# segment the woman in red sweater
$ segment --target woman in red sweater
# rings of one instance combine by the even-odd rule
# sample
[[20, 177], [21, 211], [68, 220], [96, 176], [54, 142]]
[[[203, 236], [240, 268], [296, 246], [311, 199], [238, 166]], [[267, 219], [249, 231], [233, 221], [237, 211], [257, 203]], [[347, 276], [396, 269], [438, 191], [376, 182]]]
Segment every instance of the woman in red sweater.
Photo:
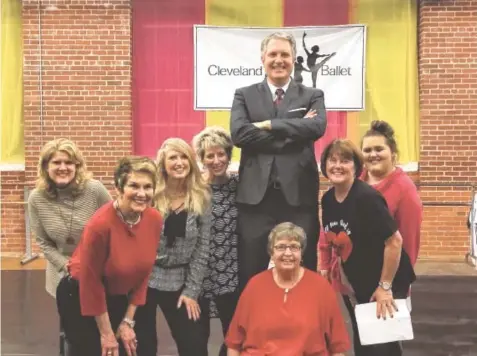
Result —
[[136, 338], [134, 330], [134, 318], [136, 307], [145, 304], [147, 285], [154, 262], [162, 225], [161, 214], [150, 206], [155, 187], [156, 164], [148, 158], [132, 157], [121, 159], [114, 173], [114, 181], [118, 196], [116, 201], [107, 204], [98, 210], [85, 227], [81, 240], [68, 265], [69, 275], [61, 280], [57, 290], [57, 305], [66, 336], [70, 344], [69, 354], [73, 356], [136, 356]]
[[396, 166], [398, 153], [397, 144], [394, 135], [394, 130], [387, 122], [381, 121], [373, 121], [363, 138], [361, 147], [364, 158], [365, 168], [360, 178], [372, 186], [384, 196], [390, 212], [396, 222], [403, 239], [403, 247], [409, 256], [413, 267], [417, 260], [420, 244], [420, 234], [422, 219], [422, 203], [414, 183], [402, 169]]
[[335, 293], [326, 280], [316, 273], [301, 267], [302, 253], [306, 246], [306, 235], [302, 228], [288, 222], [277, 225], [270, 233], [268, 243], [268, 250], [275, 267], [260, 273], [251, 279], [242, 293], [225, 341], [228, 348], [228, 356], [261, 356], [265, 355], [276, 356], [288, 356], [292, 355], [313, 356], [343, 355], [349, 348], [349, 339]]

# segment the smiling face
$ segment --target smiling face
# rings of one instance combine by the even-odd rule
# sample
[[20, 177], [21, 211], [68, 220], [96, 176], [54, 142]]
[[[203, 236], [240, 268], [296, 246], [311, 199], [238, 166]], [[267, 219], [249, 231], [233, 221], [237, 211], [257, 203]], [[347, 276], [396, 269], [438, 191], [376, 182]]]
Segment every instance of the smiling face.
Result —
[[377, 177], [383, 177], [391, 173], [394, 167], [394, 155], [386, 141], [385, 136], [368, 136], [363, 139], [362, 148], [365, 164], [370, 175]]
[[140, 213], [144, 211], [151, 203], [154, 192], [153, 180], [150, 174], [139, 172], [133, 172], [127, 175], [127, 181], [124, 186], [122, 192], [118, 192], [119, 198], [118, 200], [120, 209], [123, 214]]
[[293, 69], [294, 57], [293, 59], [292, 47], [289, 41], [282, 39], [274, 39], [274, 38], [269, 41], [264, 53], [262, 53], [262, 62], [268, 78], [274, 85], [281, 86], [287, 83], [289, 79]]
[[287, 272], [298, 269], [300, 265], [302, 257], [302, 252], [300, 242], [293, 238], [287, 237], [283, 237], [276, 240], [273, 246], [273, 249], [271, 257], [275, 265], [277, 272]]
[[334, 186], [347, 185], [351, 184], [355, 177], [355, 165], [353, 160], [348, 158], [343, 157], [337, 153], [334, 153], [329, 156], [326, 162], [326, 172], [329, 180]]
[[169, 179], [184, 180], [189, 174], [191, 169], [189, 160], [187, 154], [171, 149], [166, 152], [164, 159], [164, 167], [167, 175]]
[[215, 147], [211, 147], [205, 150], [204, 155], [203, 162], [202, 162], [204, 166], [207, 170], [211, 178], [212, 177], [222, 177], [226, 175], [228, 166], [230, 161], [225, 149], [221, 147], [217, 146]]
[[74, 179], [76, 175], [76, 166], [70, 156], [65, 152], [61, 151], [57, 151], [51, 158], [48, 163], [48, 166], [47, 170], [49, 178], [53, 181], [56, 186], [60, 188], [65, 187], [71, 183]]

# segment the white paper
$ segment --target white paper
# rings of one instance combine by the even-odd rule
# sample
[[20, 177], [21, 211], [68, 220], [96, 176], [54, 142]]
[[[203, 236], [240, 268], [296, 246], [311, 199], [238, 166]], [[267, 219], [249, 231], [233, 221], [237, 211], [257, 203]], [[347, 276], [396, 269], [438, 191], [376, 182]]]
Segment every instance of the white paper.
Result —
[[378, 344], [397, 341], [411, 340], [414, 338], [411, 318], [407, 303], [405, 299], [395, 299], [399, 311], [395, 311], [393, 319], [387, 315], [386, 320], [376, 318], [376, 302], [356, 305], [355, 310], [361, 344], [366, 345]]

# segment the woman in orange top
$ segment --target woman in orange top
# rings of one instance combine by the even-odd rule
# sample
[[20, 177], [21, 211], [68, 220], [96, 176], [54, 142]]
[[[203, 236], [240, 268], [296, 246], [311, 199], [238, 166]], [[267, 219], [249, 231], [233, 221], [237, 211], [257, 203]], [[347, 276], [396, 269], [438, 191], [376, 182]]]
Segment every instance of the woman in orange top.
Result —
[[96, 212], [86, 226], [79, 245], [70, 260], [68, 266], [69, 275], [62, 279], [57, 289], [57, 303], [61, 321], [71, 348], [68, 353], [73, 356], [136, 356], [136, 340], [134, 316], [137, 306], [144, 305], [149, 277], [154, 263], [162, 225], [161, 214], [150, 206], [155, 187], [156, 164], [148, 158], [133, 157], [122, 159], [115, 171], [114, 180], [118, 195], [117, 200], [105, 205]]
[[327, 281], [317, 273], [301, 267], [302, 253], [306, 246], [306, 236], [303, 229], [291, 223], [280, 223], [271, 231], [268, 241], [268, 250], [275, 267], [260, 273], [249, 281], [241, 296], [226, 338], [226, 344], [228, 348], [228, 356], [288, 356], [293, 355], [314, 356], [343, 355], [350, 347], [349, 339], [335, 293]]

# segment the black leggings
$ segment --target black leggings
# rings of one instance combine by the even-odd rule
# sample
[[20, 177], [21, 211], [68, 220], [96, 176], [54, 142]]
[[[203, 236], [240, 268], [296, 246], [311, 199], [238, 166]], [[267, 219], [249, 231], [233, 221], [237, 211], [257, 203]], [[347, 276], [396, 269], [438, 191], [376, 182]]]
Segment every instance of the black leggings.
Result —
[[[64, 277], [58, 285], [56, 298], [57, 306], [60, 317], [60, 322], [64, 330], [65, 335], [68, 342], [68, 356], [101, 356], [101, 347], [99, 331], [94, 317], [90, 317], [82, 316], [79, 297], [79, 286], [78, 282], [70, 277]], [[113, 331], [116, 331], [124, 316], [128, 305], [128, 300], [127, 296], [106, 296], [108, 313]], [[119, 356], [126, 356], [126, 353], [120, 340], [119, 343]]]
[[[227, 336], [228, 329], [233, 317], [239, 297], [239, 293], [238, 292], [234, 293], [229, 293], [214, 297], [214, 301], [216, 305], [219, 319], [220, 319], [224, 338]], [[224, 342], [221, 347], [219, 354], [219, 356], [227, 356], [227, 348]], [[208, 334], [210, 334], [210, 322], [208, 328]]]
[[208, 356], [208, 321], [209, 309], [207, 301], [200, 299], [199, 303], [201, 311], [201, 316], [198, 321], [194, 321], [188, 318], [187, 310], [184, 304], [178, 310], [177, 303], [182, 291], [177, 291], [171, 292], [148, 288], [146, 303], [145, 305], [137, 308], [135, 316], [136, 324], [135, 330], [138, 342], [137, 350], [138, 356], [156, 356], [158, 344], [156, 326], [156, 317], [157, 305], [161, 308], [170, 329], [172, 336], [175, 341], [180, 356]]

